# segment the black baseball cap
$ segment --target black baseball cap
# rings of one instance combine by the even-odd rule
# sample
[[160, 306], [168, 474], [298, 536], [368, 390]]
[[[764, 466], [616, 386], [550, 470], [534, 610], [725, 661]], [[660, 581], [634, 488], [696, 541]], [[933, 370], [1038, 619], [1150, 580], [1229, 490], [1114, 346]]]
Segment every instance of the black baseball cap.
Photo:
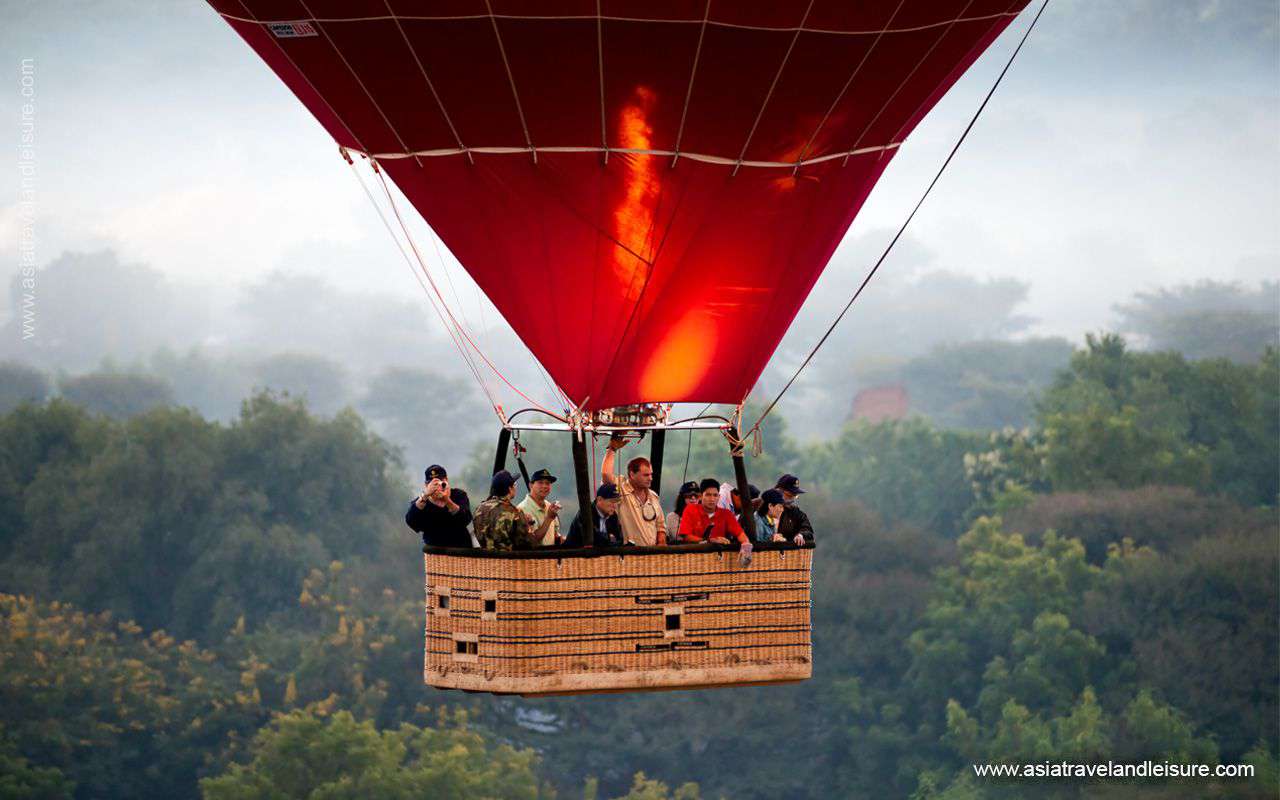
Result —
[[550, 473], [548, 469], [543, 468], [534, 472], [530, 477], [530, 483], [541, 480], [545, 480], [553, 483], [557, 481], [557, 478]]
[[784, 474], [778, 480], [776, 484], [777, 488], [796, 495], [806, 493], [800, 488], [798, 478], [790, 474]]
[[775, 488], [766, 490], [761, 496], [762, 504], [762, 508], [766, 508], [770, 505], [776, 504], [784, 502], [784, 498], [780, 490]]
[[427, 481], [439, 478], [447, 478], [447, 471], [442, 465], [434, 464], [426, 468], [425, 477]]
[[507, 493], [516, 482], [516, 477], [506, 470], [501, 470], [493, 475], [491, 482], [490, 497], [500, 497], [506, 495]]
[[[748, 484], [750, 497], [753, 500], [761, 496], [760, 490], [753, 484]], [[735, 496], [739, 495], [739, 490], [735, 487], [731, 489], [731, 493]]]
[[598, 488], [596, 492], [596, 498], [608, 500], [618, 499], [620, 494], [616, 486], [611, 483], [603, 483]]
[[693, 494], [699, 494], [699, 484], [695, 481], [686, 481], [680, 488], [679, 493], [680, 495]]

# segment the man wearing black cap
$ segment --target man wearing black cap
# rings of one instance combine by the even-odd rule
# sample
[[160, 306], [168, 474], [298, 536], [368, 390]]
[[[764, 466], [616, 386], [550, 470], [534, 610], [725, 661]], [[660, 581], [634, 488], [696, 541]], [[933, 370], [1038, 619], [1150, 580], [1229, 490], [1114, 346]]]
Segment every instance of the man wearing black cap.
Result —
[[501, 470], [493, 475], [489, 496], [476, 508], [474, 525], [476, 537], [482, 548], [503, 551], [527, 549], [533, 546], [528, 518], [512, 502], [515, 495], [516, 477], [507, 471]]
[[[617, 513], [621, 498], [619, 491], [614, 484], [604, 483], [596, 490], [596, 497], [590, 508], [591, 523], [594, 528], [594, 547], [614, 547], [623, 545], [623, 537]], [[580, 510], [572, 522], [564, 546], [571, 548], [579, 548], [584, 546], [583, 523], [583, 514]]]
[[444, 466], [432, 465], [425, 472], [424, 490], [409, 506], [405, 516], [406, 524], [413, 530], [422, 534], [425, 545], [468, 548], [472, 546], [471, 535], [467, 528], [472, 519], [468, 495], [463, 490], [449, 487], [448, 476]]
[[790, 542], [800, 536], [808, 544], [814, 543], [814, 532], [806, 513], [794, 504], [798, 496], [805, 492], [800, 488], [798, 478], [790, 474], [784, 474], [778, 479], [775, 488], [781, 492], [785, 503], [785, 508], [778, 524], [778, 533], [782, 534]]
[[542, 546], [551, 546], [560, 544], [563, 540], [560, 534], [560, 525], [558, 514], [561, 508], [559, 503], [547, 499], [557, 478], [544, 468], [534, 472], [530, 478], [528, 495], [516, 506], [532, 520], [532, 540]]

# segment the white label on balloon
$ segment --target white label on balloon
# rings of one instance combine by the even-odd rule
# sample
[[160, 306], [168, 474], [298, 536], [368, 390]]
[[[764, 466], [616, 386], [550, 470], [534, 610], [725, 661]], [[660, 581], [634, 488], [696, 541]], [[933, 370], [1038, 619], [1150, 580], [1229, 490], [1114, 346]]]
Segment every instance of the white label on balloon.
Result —
[[274, 35], [278, 38], [289, 38], [312, 37], [320, 35], [309, 21], [295, 21], [297, 22], [276, 23], [272, 23], [268, 26]]

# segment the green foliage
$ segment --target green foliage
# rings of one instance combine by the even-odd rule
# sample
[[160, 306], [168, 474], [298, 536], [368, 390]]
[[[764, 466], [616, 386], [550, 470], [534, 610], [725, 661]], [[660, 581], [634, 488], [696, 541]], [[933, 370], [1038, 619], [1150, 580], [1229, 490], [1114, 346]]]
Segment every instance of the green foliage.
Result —
[[201, 780], [202, 796], [207, 800], [355, 800], [374, 797], [390, 800], [429, 797], [498, 800], [535, 800], [543, 795], [535, 771], [538, 761], [533, 751], [494, 744], [466, 726], [466, 715], [442, 716], [436, 728], [421, 728], [406, 724], [395, 730], [380, 731], [369, 721], [360, 722], [344, 710], [329, 716], [318, 710], [297, 710], [279, 716], [255, 736], [250, 749], [252, 760], [248, 765], [234, 764], [222, 775]]
[[1073, 355], [1070, 369], [1062, 374], [1041, 401], [1040, 414], [1046, 447], [1045, 474], [1057, 490], [1093, 490], [1103, 488], [1130, 488], [1151, 484], [1180, 485], [1225, 491], [1246, 504], [1275, 504], [1280, 487], [1274, 466], [1280, 462], [1280, 416], [1276, 388], [1280, 381], [1280, 352], [1271, 347], [1256, 365], [1239, 366], [1224, 360], [1191, 362], [1174, 353], [1133, 353], [1117, 335], [1089, 336], [1087, 349]]
[[6, 736], [0, 727], [0, 800], [70, 800], [74, 786], [57, 768], [35, 766], [17, 752], [17, 748]]
[[[411, 487], [399, 488], [396, 452], [350, 411], [319, 420], [295, 399], [256, 394], [228, 425], [168, 407], [123, 420], [90, 414], [62, 399], [19, 406], [0, 420], [0, 590], [20, 589], [47, 600], [0, 599], [0, 797], [193, 797], [203, 777], [206, 797], [532, 796], [689, 800], [702, 794], [740, 798], [1171, 798], [1186, 786], [1000, 784], [973, 780], [972, 761], [1168, 759], [1256, 763], [1259, 781], [1193, 785], [1198, 797], [1274, 796], [1280, 738], [1279, 546], [1274, 504], [1278, 367], [1274, 351], [1253, 366], [1128, 351], [1116, 340], [1094, 340], [1040, 404], [1044, 428], [979, 434], [942, 429], [922, 420], [849, 428], [837, 442], [799, 449], [771, 416], [764, 455], [747, 461], [752, 481], [764, 488], [782, 471], [797, 473], [812, 492], [801, 500], [819, 534], [813, 601], [814, 679], [788, 687], [529, 700], [435, 692], [421, 687], [421, 554], [399, 519]], [[530, 469], [546, 465], [561, 477], [557, 497], [573, 500], [567, 435], [527, 436]], [[733, 474], [723, 437], [699, 432], [689, 450], [690, 478]], [[454, 478], [482, 496], [493, 459], [488, 434], [469, 468], [453, 462]], [[392, 374], [367, 411], [394, 425], [401, 381]], [[688, 440], [678, 433], [667, 440], [666, 498], [679, 482]], [[622, 454], [648, 453], [648, 441]]]
[[231, 427], [210, 423], [186, 409], [161, 408], [126, 421], [112, 422], [91, 418], [63, 403], [20, 409], [0, 424], [0, 506], [13, 514], [0, 523], [8, 547], [0, 564], [1, 588], [46, 594], [57, 584], [61, 598], [137, 620], [149, 628], [168, 628], [183, 636], [219, 636], [241, 615], [256, 623], [274, 609], [289, 605], [307, 571], [337, 558], [372, 557], [399, 534], [395, 526], [400, 499], [389, 479], [389, 449], [350, 411], [324, 421], [310, 416], [300, 402], [260, 394], [246, 401], [240, 418]]
[[981, 435], [940, 429], [919, 418], [899, 422], [855, 423], [847, 427], [835, 441], [814, 445], [799, 462], [799, 474], [833, 497], [861, 502], [881, 515], [891, 524], [904, 522], [949, 535], [960, 534], [965, 512], [973, 502], [972, 488], [965, 472], [965, 455], [978, 448], [985, 438]]
[[[0, 595], [0, 697], [3, 719], [0, 737], [16, 757], [57, 771], [75, 784], [78, 797], [190, 796], [198, 770], [217, 757], [225, 735], [236, 728], [260, 724], [265, 712], [252, 696], [232, 694], [233, 678], [209, 652], [158, 631], [146, 635], [134, 622], [115, 622], [110, 614], [89, 615], [58, 601], [45, 606], [25, 597]], [[24, 779], [55, 788], [63, 784], [54, 773], [41, 771]], [[9, 764], [22, 766], [10, 755]]]
[[174, 398], [172, 387], [163, 379], [140, 373], [124, 373], [109, 369], [72, 377], [63, 377], [59, 382], [59, 392], [65, 399], [94, 413], [106, 415], [118, 419], [126, 419], [172, 403]]

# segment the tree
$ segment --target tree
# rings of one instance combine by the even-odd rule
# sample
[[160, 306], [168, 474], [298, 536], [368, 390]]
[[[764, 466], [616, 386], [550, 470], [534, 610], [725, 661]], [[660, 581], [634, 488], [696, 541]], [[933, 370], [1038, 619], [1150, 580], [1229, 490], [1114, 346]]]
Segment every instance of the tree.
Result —
[[381, 371], [372, 378], [357, 406], [360, 412], [383, 437], [401, 448], [406, 462], [415, 475], [431, 463], [462, 465], [479, 441], [488, 442], [498, 426], [473, 385], [464, 379], [447, 377], [439, 373], [415, 368], [392, 367]]
[[406, 724], [395, 730], [380, 731], [369, 721], [358, 721], [346, 710], [328, 716], [321, 710], [296, 710], [279, 716], [254, 736], [248, 765], [234, 764], [222, 775], [200, 781], [204, 800], [333, 800], [377, 797], [389, 800], [429, 797], [507, 800], [533, 800], [544, 796], [535, 772], [538, 761], [534, 752], [494, 743], [467, 726], [466, 715], [441, 715], [438, 727], [421, 728]]
[[1267, 349], [1280, 345], [1280, 281], [1263, 281], [1255, 288], [1206, 280], [1198, 283], [1140, 293], [1129, 303], [1117, 305], [1120, 331], [1137, 336], [1151, 350], [1179, 352], [1189, 359], [1228, 358], [1239, 363], [1249, 363], [1258, 360]]
[[1274, 388], [1280, 383], [1280, 350], [1268, 349], [1257, 365], [1236, 365], [1224, 360], [1190, 362], [1175, 353], [1132, 353], [1119, 336], [1088, 336], [1086, 349], [1078, 352], [1041, 401], [1039, 413], [1046, 447], [1044, 472], [1055, 489], [1068, 491], [1135, 487], [1154, 483], [1226, 491], [1247, 505], [1275, 504], [1280, 488], [1274, 465], [1280, 461], [1280, 397]]
[[101, 371], [73, 377], [64, 377], [59, 382], [59, 393], [68, 400], [93, 412], [119, 419], [126, 419], [166, 405], [172, 405], [174, 400], [173, 390], [164, 379], [138, 373], [121, 373], [109, 368]]
[[999, 430], [1007, 427], [1024, 428], [1032, 423], [1035, 413], [1034, 398], [1051, 384], [1057, 372], [1067, 365], [1074, 347], [1062, 338], [1037, 338], [1018, 341], [987, 340], [937, 345], [927, 354], [913, 358], [898, 366], [886, 366], [863, 375], [863, 384], [900, 383], [907, 390], [911, 411], [923, 415], [940, 427], [970, 430]]
[[0, 761], [16, 771], [1, 779], [47, 789], [49, 796], [60, 796], [73, 784], [78, 798], [187, 797], [193, 795], [198, 770], [221, 759], [229, 734], [259, 726], [266, 714], [251, 698], [234, 696], [235, 675], [221, 666], [214, 654], [156, 631], [146, 635], [132, 621], [117, 621], [109, 614], [87, 614], [64, 603], [41, 604], [24, 597], [0, 594], [0, 701]]
[[813, 446], [801, 460], [799, 470], [830, 496], [859, 501], [883, 516], [891, 524], [907, 522], [953, 537], [963, 530], [964, 514], [973, 501], [973, 492], [965, 470], [965, 454], [977, 449], [986, 437], [980, 435], [940, 429], [920, 418], [874, 424], [858, 422], [846, 427], [837, 441]]
[[51, 388], [49, 379], [41, 370], [16, 361], [1, 361], [0, 366], [0, 414], [5, 414], [24, 402], [42, 403], [49, 396]]
[[264, 358], [251, 367], [256, 389], [272, 391], [299, 398], [318, 414], [331, 415], [348, 403], [348, 380], [345, 370], [332, 360], [318, 356], [294, 353], [283, 353]]

